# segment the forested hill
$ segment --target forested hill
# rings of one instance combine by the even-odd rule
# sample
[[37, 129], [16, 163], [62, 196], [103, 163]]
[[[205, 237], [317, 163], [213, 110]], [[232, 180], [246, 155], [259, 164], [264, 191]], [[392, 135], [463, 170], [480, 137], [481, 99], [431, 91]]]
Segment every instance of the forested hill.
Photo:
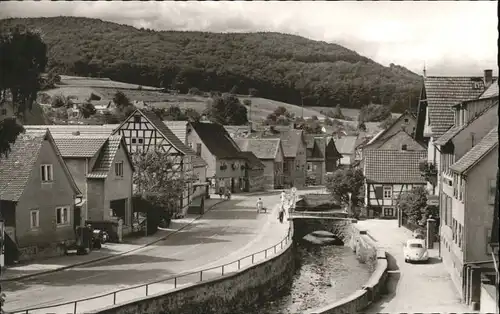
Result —
[[385, 67], [353, 51], [335, 44], [310, 40], [299, 36], [276, 33], [216, 33], [146, 30], [95, 19], [71, 17], [56, 17], [52, 18], [0, 19], [0, 29], [21, 25], [41, 30], [45, 41], [49, 47], [49, 69], [59, 74], [108, 77], [115, 80], [150, 86], [174, 87], [185, 93], [191, 86], [206, 91], [215, 90], [225, 92], [237, 85], [237, 93], [247, 94], [250, 87], [257, 89], [259, 96], [300, 105], [302, 91], [305, 106], [334, 106], [339, 103], [344, 107], [358, 108], [370, 102], [387, 104], [394, 112], [407, 109], [410, 95], [416, 105], [421, 82], [421, 77], [404, 68], [396, 65]]

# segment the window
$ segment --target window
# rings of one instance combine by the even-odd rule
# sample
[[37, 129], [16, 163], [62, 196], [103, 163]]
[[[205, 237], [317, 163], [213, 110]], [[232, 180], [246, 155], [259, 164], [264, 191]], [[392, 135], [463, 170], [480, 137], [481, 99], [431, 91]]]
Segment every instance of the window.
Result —
[[406, 125], [409, 124], [409, 120], [410, 119], [406, 118], [405, 117], [404, 122]]
[[41, 166], [41, 178], [42, 182], [49, 182], [53, 181], [53, 172], [52, 165], [50, 164], [44, 164], [42, 165]]
[[463, 227], [462, 224], [459, 223], [458, 226], [458, 247], [461, 248], [462, 246]]
[[383, 189], [383, 198], [386, 199], [391, 199], [392, 195], [392, 187], [390, 186], [384, 186]]
[[123, 177], [123, 164], [125, 163], [121, 162], [116, 162], [115, 165], [115, 175], [119, 177]]
[[312, 163], [308, 162], [310, 163], [307, 163], [307, 170], [310, 171], [312, 170]]
[[31, 210], [30, 213], [30, 225], [31, 229], [37, 229], [39, 226], [39, 210]]
[[407, 144], [403, 144], [401, 147], [402, 150], [405, 151], [407, 150]]
[[445, 193], [441, 193], [441, 200], [440, 204], [441, 212], [441, 217], [443, 217], [443, 221], [445, 225], [448, 225], [448, 219], [447, 202], [447, 198]]
[[452, 221], [452, 215], [453, 211], [452, 204], [452, 198], [448, 196], [447, 197], [447, 206], [446, 204], [447, 212], [447, 216], [448, 218], [447, 223], [448, 221], [447, 225], [451, 227]]
[[289, 165], [288, 162], [285, 161], [283, 164], [283, 170], [284, 172], [288, 172], [290, 170], [288, 169]]
[[141, 117], [139, 116], [134, 116], [134, 123], [140, 123], [141, 121]]
[[142, 138], [132, 138], [131, 140], [131, 144], [142, 144], [144, 143], [144, 139]]
[[56, 224], [59, 225], [65, 225], [69, 224], [69, 207], [57, 207], [56, 210]]
[[489, 179], [488, 182], [489, 189], [488, 192], [488, 203], [490, 204], [494, 204], [495, 200], [496, 188], [496, 183], [495, 179]]
[[387, 207], [383, 209], [384, 216], [388, 216], [390, 217], [394, 216], [394, 208], [390, 207]]
[[196, 146], [196, 153], [199, 157], [200, 155], [201, 157], [202, 145], [201, 143], [197, 143]]
[[456, 223], [456, 221], [453, 217], [452, 219], [452, 240], [455, 241], [456, 237], [455, 229]]
[[3, 108], [2, 110], [1, 108], [1, 115], [7, 115], [7, 109]]

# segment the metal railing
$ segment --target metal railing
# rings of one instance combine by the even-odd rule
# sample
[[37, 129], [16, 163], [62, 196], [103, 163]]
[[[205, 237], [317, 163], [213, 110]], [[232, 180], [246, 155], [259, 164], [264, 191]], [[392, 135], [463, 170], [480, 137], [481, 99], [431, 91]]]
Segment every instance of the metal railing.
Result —
[[293, 229], [290, 227], [285, 237], [279, 243], [258, 252], [251, 254], [229, 263], [197, 271], [182, 274], [172, 277], [133, 286], [97, 296], [46, 306], [6, 312], [11, 314], [58, 313], [85, 313], [101, 309], [110, 306], [121, 304], [136, 299], [167, 292], [174, 289], [194, 285], [209, 280], [222, 277], [229, 274], [237, 272], [243, 268], [250, 266], [265, 260], [283, 250], [292, 239]]

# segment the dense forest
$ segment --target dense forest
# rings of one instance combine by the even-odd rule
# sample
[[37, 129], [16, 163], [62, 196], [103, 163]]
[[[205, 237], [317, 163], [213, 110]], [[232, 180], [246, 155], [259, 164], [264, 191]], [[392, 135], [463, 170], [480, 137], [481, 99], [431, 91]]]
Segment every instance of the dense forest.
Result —
[[410, 101], [416, 107], [421, 80], [419, 76], [403, 67], [392, 64], [387, 68], [340, 45], [310, 40], [299, 36], [276, 33], [222, 33], [163, 31], [141, 29], [95, 19], [71, 17], [7, 19], [0, 21], [0, 29], [4, 30], [17, 26], [40, 30], [49, 50], [48, 72], [81, 76], [108, 77], [115, 80], [143, 85], [177, 89], [186, 93], [192, 86], [204, 91], [232, 91], [241, 94], [248, 94], [249, 90], [257, 90], [259, 96], [299, 105], [303, 99], [304, 106], [335, 106], [340, 103], [343, 107], [358, 108], [369, 103], [380, 103], [388, 106], [395, 112], [407, 109]]

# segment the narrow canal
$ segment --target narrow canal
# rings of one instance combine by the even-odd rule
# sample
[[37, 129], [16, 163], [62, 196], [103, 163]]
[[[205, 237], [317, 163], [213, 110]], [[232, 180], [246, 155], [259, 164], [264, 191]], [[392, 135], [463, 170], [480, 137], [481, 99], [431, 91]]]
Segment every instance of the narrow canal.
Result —
[[268, 301], [243, 310], [239, 313], [252, 314], [280, 314], [299, 313], [311, 309], [321, 307], [347, 296], [362, 286], [370, 277], [372, 270], [368, 265], [359, 263], [351, 248], [344, 246], [315, 246], [304, 243], [294, 245], [295, 263], [295, 273], [290, 286], [279, 295], [274, 296]]

